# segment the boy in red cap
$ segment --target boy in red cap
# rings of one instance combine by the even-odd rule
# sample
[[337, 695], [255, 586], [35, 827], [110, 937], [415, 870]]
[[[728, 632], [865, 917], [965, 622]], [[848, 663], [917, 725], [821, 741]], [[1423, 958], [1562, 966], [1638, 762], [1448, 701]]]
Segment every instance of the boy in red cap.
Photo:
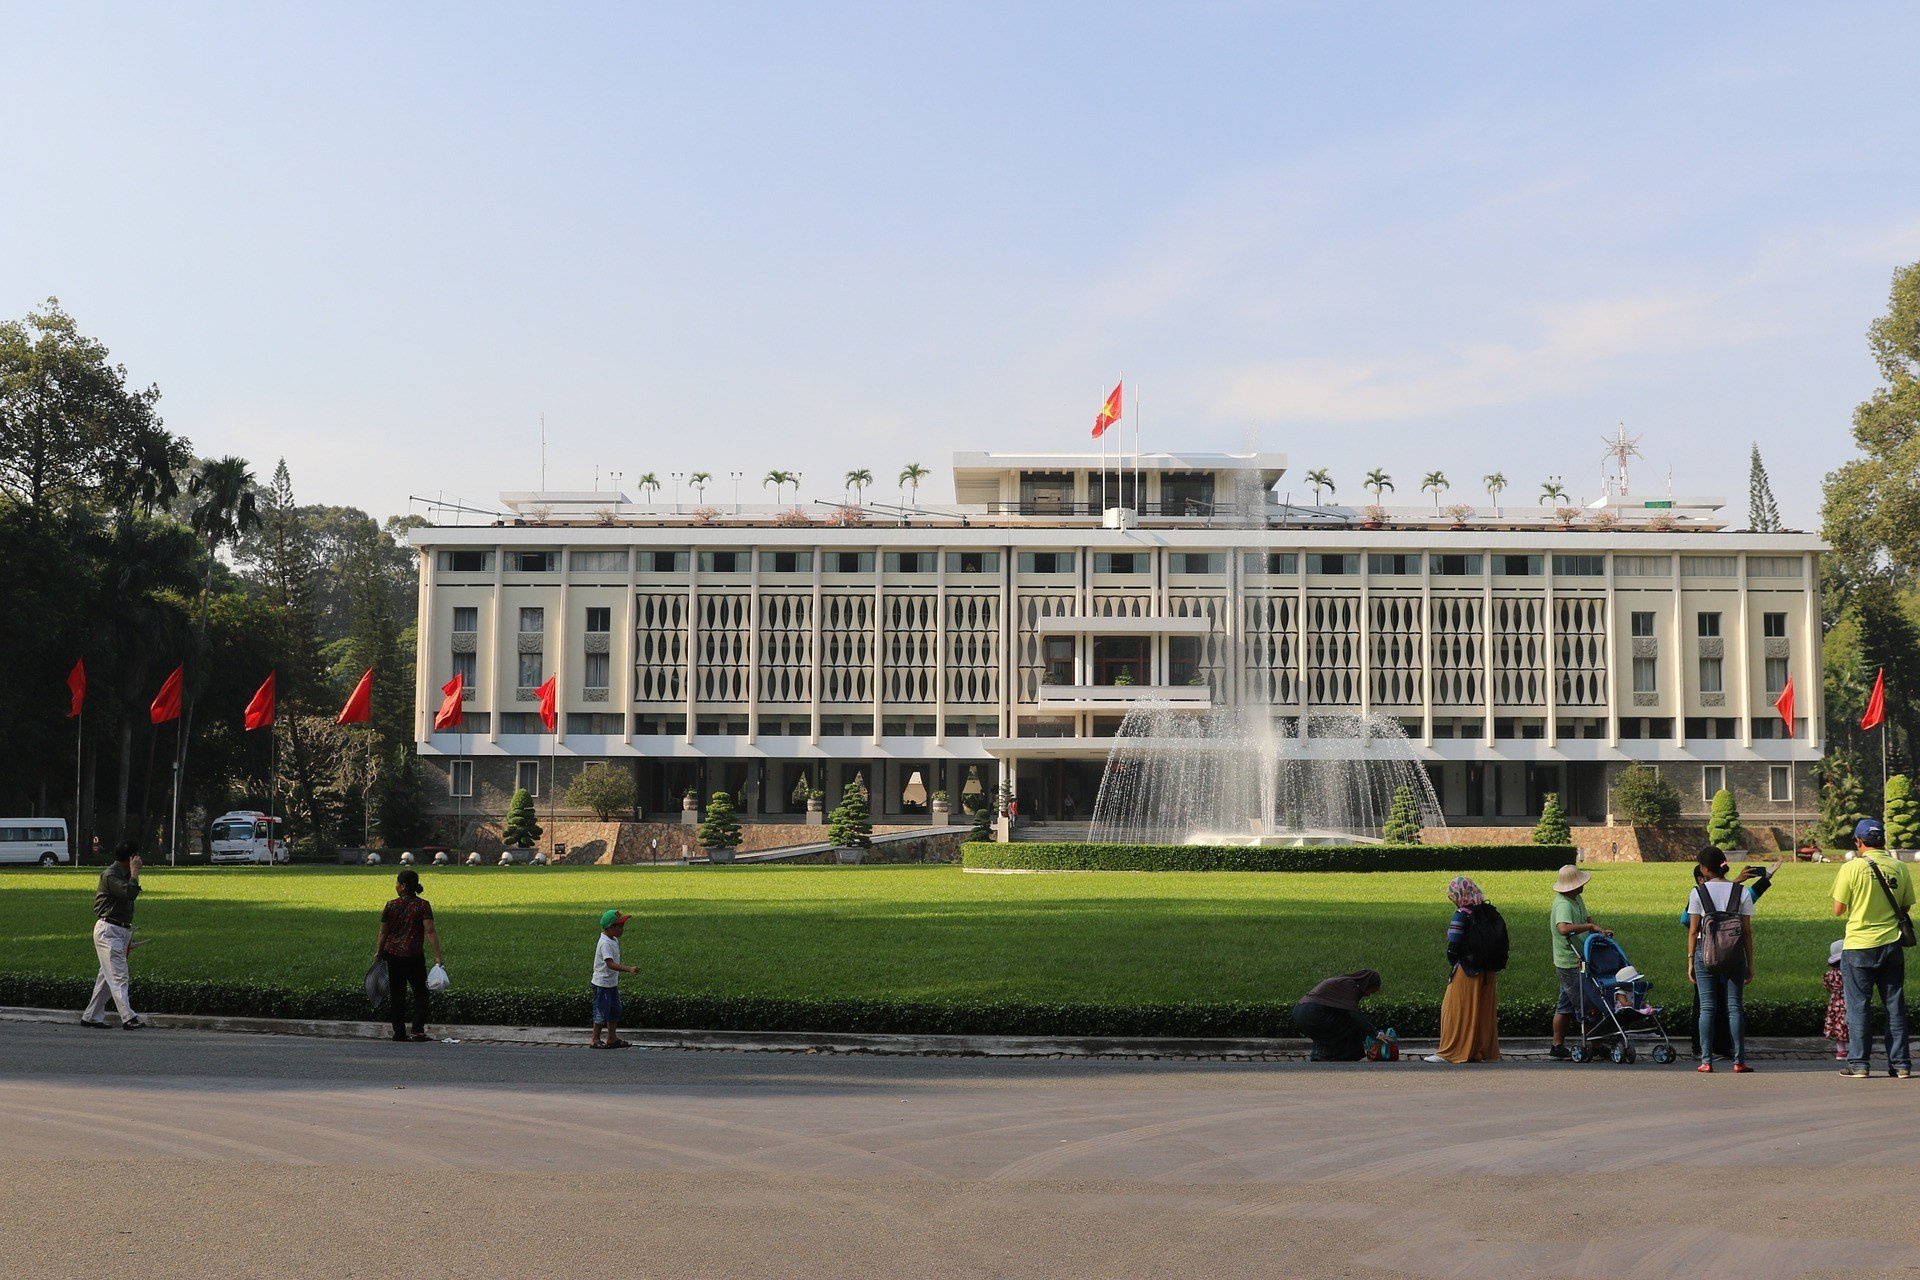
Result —
[[[616, 1035], [621, 1010], [618, 988], [620, 973], [637, 973], [637, 968], [621, 964], [619, 940], [630, 915], [609, 908], [601, 917], [601, 934], [598, 940], [591, 979], [593, 1032], [590, 1048], [626, 1048], [629, 1044]], [[601, 1040], [603, 1027], [607, 1038]]]

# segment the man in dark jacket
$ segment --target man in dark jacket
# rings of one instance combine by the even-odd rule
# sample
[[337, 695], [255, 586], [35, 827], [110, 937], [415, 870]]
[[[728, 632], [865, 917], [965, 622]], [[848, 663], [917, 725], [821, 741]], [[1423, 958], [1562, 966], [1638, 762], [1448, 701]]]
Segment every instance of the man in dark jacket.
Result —
[[94, 905], [96, 921], [92, 934], [100, 968], [89, 1004], [82, 1015], [82, 1024], [97, 1029], [107, 1026], [105, 1011], [109, 994], [117, 1008], [123, 1029], [139, 1029], [148, 1025], [135, 1014], [130, 1006], [128, 952], [131, 939], [134, 903], [141, 890], [139, 876], [143, 864], [132, 841], [123, 841], [115, 848], [114, 861], [100, 874]]

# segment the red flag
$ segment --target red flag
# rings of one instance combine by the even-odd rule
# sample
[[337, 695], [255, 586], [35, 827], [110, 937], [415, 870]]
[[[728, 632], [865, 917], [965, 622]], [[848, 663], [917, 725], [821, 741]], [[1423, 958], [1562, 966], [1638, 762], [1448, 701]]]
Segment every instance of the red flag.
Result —
[[539, 715], [548, 732], [555, 732], [557, 723], [556, 702], [556, 692], [557, 676], [552, 676], [535, 690], [539, 699]]
[[1783, 690], [1773, 705], [1786, 725], [1788, 739], [1796, 736], [1794, 715], [1795, 701], [1792, 679], [1790, 674]]
[[270, 727], [275, 723], [276, 705], [276, 673], [270, 670], [269, 674], [245, 709], [244, 720], [244, 731], [252, 731]]
[[1860, 722], [1860, 728], [1864, 731], [1881, 725], [1885, 717], [1885, 705], [1884, 668], [1879, 668], [1863, 717]]
[[463, 717], [464, 674], [457, 674], [441, 688], [443, 699], [432, 726], [436, 730], [459, 730]]
[[1091, 433], [1093, 438], [1100, 438], [1111, 425], [1122, 418], [1122, 384], [1118, 382], [1106, 400], [1097, 416]]
[[369, 668], [360, 679], [336, 720], [336, 724], [367, 723], [371, 719], [371, 688], [373, 669]]
[[150, 706], [150, 722], [155, 725], [179, 719], [182, 708], [182, 689], [184, 677], [184, 665], [180, 665], [167, 677]]
[[66, 680], [71, 696], [69, 718], [74, 718], [80, 715], [84, 704], [87, 687], [87, 678], [83, 660], [77, 660]]

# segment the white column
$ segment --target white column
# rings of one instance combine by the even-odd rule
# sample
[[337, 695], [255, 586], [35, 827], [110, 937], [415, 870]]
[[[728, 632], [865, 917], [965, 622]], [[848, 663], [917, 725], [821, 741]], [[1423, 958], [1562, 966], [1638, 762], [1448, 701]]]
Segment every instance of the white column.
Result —
[[684, 641], [684, 661], [685, 669], [683, 742], [691, 746], [696, 726], [696, 690], [699, 668], [696, 646], [698, 631], [697, 620], [699, 593], [699, 547], [691, 544], [688, 551], [687, 605]]
[[[1606, 742], [1609, 749], [1617, 749], [1619, 742], [1619, 694], [1622, 672], [1619, 659], [1622, 655], [1618, 619], [1615, 568], [1615, 556], [1610, 550], [1604, 557], [1605, 569], [1604, 652], [1607, 656], [1606, 705]], [[1624, 668], [1625, 677], [1631, 685], [1634, 654], [1630, 635], [1624, 654], [1626, 661]]]
[[1752, 689], [1750, 679], [1749, 628], [1749, 597], [1747, 575], [1747, 554], [1742, 552], [1736, 556], [1737, 578], [1735, 642], [1737, 649], [1736, 687], [1739, 691], [1740, 739], [1743, 749], [1752, 750]]
[[759, 670], [761, 653], [760, 562], [762, 548], [756, 545], [749, 549], [749, 604], [746, 685], [747, 745], [757, 745], [759, 706]]
[[1430, 556], [1423, 551], [1420, 557], [1421, 566], [1422, 636], [1422, 744], [1431, 747], [1433, 740], [1433, 635], [1434, 627]]
[[822, 712], [821, 678], [823, 640], [823, 580], [825, 548], [816, 546], [813, 562], [809, 678], [810, 702], [810, 723], [809, 745], [815, 747], [820, 745]]
[[633, 734], [633, 709], [635, 689], [635, 666], [637, 659], [637, 559], [640, 552], [638, 547], [629, 545], [626, 558], [627, 568], [625, 596], [623, 602], [621, 632], [617, 640], [610, 638], [610, 663], [619, 661], [619, 673], [613, 684], [617, 696], [623, 731], [623, 740], [630, 745]]
[[[567, 661], [568, 650], [570, 597], [569, 565], [570, 549], [562, 549], [559, 553], [561, 579], [557, 623], [552, 629], [552, 665], [547, 674], [555, 678], [556, 726], [554, 741], [556, 747], [566, 741], [566, 713], [569, 702], [568, 683], [576, 675], [575, 665]], [[556, 679], [563, 674], [568, 675], [569, 681]]]
[[[504, 685], [504, 679], [512, 679], [517, 687], [517, 626], [510, 640], [503, 639], [504, 621], [503, 581], [506, 546], [497, 546], [494, 550], [494, 579], [492, 596], [491, 677], [488, 682], [487, 704], [490, 713], [487, 740], [490, 745], [497, 745], [501, 715], [506, 704], [500, 692]], [[503, 673], [502, 664], [510, 661], [515, 669]], [[479, 794], [476, 784], [475, 797]]]
[[430, 735], [436, 701], [429, 694], [437, 688], [433, 680], [436, 664], [434, 660], [437, 633], [434, 623], [434, 576], [437, 550], [423, 547], [417, 550], [418, 572], [416, 638], [416, 657], [414, 711], [416, 742], [424, 743]]
[[1554, 605], [1552, 553], [1546, 550], [1542, 553], [1543, 565], [1543, 640], [1544, 644], [1543, 667], [1546, 682], [1545, 691], [1546, 723], [1544, 727], [1544, 740], [1549, 748], [1557, 747], [1557, 680], [1556, 649], [1557, 631], [1554, 615]]
[[944, 746], [946, 734], [945, 717], [945, 690], [947, 647], [947, 547], [941, 546], [934, 549], [936, 560], [934, 681], [935, 745]]
[[1817, 757], [1824, 751], [1823, 629], [1821, 625], [1820, 594], [1823, 585], [1818, 578], [1820, 562], [1812, 553], [1803, 553], [1804, 645], [1798, 647], [1807, 655], [1798, 665], [1806, 685], [1807, 745]]

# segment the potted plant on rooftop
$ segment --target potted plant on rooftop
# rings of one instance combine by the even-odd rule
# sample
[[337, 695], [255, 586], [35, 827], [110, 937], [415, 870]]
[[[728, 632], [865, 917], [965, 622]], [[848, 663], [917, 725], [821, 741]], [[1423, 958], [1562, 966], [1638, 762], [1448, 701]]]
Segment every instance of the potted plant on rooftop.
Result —
[[1465, 527], [1467, 521], [1474, 515], [1474, 509], [1470, 504], [1462, 503], [1449, 504], [1443, 511], [1448, 516], [1454, 529], [1461, 529]]

